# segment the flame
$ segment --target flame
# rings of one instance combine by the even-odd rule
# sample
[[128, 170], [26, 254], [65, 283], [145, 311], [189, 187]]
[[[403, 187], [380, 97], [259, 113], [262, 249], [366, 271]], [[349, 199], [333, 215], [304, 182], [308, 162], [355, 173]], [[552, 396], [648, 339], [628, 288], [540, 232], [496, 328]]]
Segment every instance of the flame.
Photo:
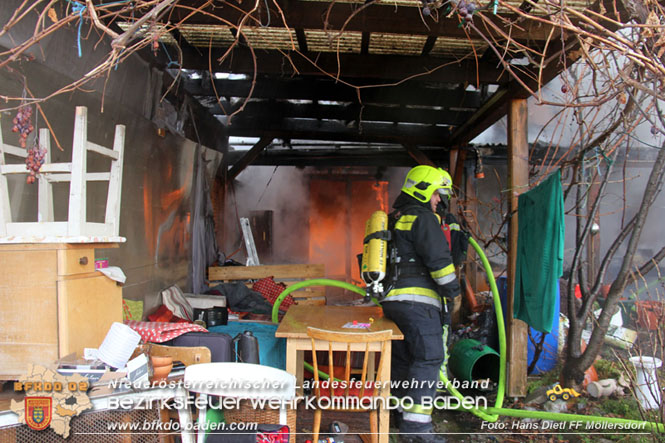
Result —
[[310, 181], [310, 190], [311, 204], [309, 214], [309, 263], [325, 263], [327, 277], [360, 282], [360, 275], [356, 255], [362, 253], [366, 222], [373, 212], [379, 209], [388, 212], [388, 182], [373, 182], [369, 180], [332, 180], [319, 179]]
[[379, 203], [379, 209], [387, 213], [388, 213], [388, 205], [387, 201], [388, 191], [387, 193], [388, 185], [388, 181], [382, 181], [380, 182], [378, 181], [372, 184], [372, 188], [376, 193], [376, 199]]

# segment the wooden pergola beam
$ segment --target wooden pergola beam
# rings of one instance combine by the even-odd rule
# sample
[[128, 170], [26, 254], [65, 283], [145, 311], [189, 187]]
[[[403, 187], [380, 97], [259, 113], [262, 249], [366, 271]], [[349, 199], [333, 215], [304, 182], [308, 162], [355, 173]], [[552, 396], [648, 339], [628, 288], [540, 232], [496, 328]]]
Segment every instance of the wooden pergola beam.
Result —
[[[310, 77], [304, 78], [276, 78], [263, 78], [252, 85], [252, 79], [236, 80], [214, 79], [214, 90], [210, 82], [202, 82], [198, 80], [183, 80], [183, 87], [194, 96], [208, 96], [216, 101], [215, 91], [223, 97], [247, 97], [252, 91], [252, 98], [275, 99], [289, 99], [344, 102], [357, 102], [359, 97], [356, 89], [330, 79]], [[393, 104], [423, 106], [452, 107], [465, 110], [475, 110], [480, 107], [484, 100], [483, 93], [476, 91], [466, 91], [456, 87], [452, 88], [445, 84], [424, 84], [418, 81], [408, 81], [395, 86], [373, 87], [362, 87], [359, 94], [363, 104]]]
[[527, 365], [528, 325], [524, 322], [514, 318], [514, 297], [518, 236], [518, 219], [517, 212], [519, 195], [527, 190], [529, 183], [528, 172], [529, 168], [528, 159], [528, 111], [526, 99], [512, 99], [509, 104], [508, 121], [508, 175], [509, 205], [511, 217], [509, 223], [507, 312], [506, 320], [507, 330], [507, 396], [522, 397], [526, 395], [527, 375]]
[[273, 138], [271, 137], [262, 137], [240, 160], [235, 163], [229, 171], [227, 175], [227, 181], [229, 182], [234, 180], [246, 167], [250, 165], [259, 154], [264, 149], [272, 142]]
[[[511, 80], [509, 83], [499, 88], [487, 102], [471, 117], [467, 123], [456, 130], [452, 137], [452, 142], [456, 144], [464, 144], [469, 142], [484, 131], [509, 112], [509, 104], [514, 99], [527, 99], [531, 93], [515, 80]], [[520, 76], [522, 80], [531, 90], [536, 91], [560, 74], [564, 68], [573, 64], [581, 57], [583, 51], [578, 51], [579, 41], [576, 36], [563, 43], [557, 42], [553, 45], [546, 58], [549, 62], [539, 76], [534, 72], [529, 75], [524, 74]], [[561, 54], [565, 57], [565, 65], [562, 59]]]
[[339, 68], [344, 78], [401, 80], [417, 75], [421, 81], [434, 81], [452, 83], [464, 83], [470, 78], [478, 78], [481, 83], [504, 84], [507, 78], [496, 65], [482, 62], [476, 63], [472, 58], [462, 60], [429, 56], [418, 56], [338, 53], [332, 52], [307, 55], [295, 52], [271, 50], [257, 50], [253, 56], [247, 48], [235, 48], [221, 63], [217, 61], [226, 53], [227, 48], [213, 48], [210, 53], [208, 48], [198, 48], [203, 54], [196, 51], [183, 51], [182, 69], [209, 70], [209, 57], [212, 61], [212, 69], [218, 72], [226, 72], [252, 75], [258, 69], [259, 73], [284, 76], [299, 75], [335, 78]]
[[373, 122], [415, 123], [419, 124], [456, 126], [462, 124], [471, 112], [416, 108], [407, 109], [400, 107], [368, 105], [362, 106], [358, 104], [344, 105], [327, 105], [311, 103], [306, 104], [285, 102], [274, 102], [263, 100], [246, 103], [243, 113], [254, 116], [259, 120], [273, 121], [277, 115], [281, 118], [297, 118], [323, 120], [338, 120], [347, 124], [351, 122]]
[[232, 123], [226, 127], [230, 136], [249, 137], [264, 137], [311, 140], [357, 142], [370, 143], [387, 143], [402, 144], [409, 143], [424, 146], [448, 146], [450, 131], [444, 127], [426, 125], [412, 125], [372, 122], [362, 122], [362, 129], [354, 126], [350, 126], [338, 121], [321, 121], [313, 119], [280, 119], [278, 115], [274, 120], [259, 119], [239, 114], [233, 118]]
[[424, 153], [415, 146], [410, 144], [404, 144], [403, 146], [409, 155], [417, 164], [422, 165], [428, 165], [434, 167], [436, 167], [435, 163]]

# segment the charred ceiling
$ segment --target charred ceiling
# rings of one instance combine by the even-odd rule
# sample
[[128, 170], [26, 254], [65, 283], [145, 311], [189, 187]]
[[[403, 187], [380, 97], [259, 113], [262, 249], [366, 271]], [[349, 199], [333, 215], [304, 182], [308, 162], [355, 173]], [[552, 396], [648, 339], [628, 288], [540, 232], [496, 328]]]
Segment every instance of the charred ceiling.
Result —
[[[366, 162], [372, 164], [414, 161], [404, 146], [419, 146], [428, 158], [444, 159], [447, 148], [462, 147], [504, 115], [510, 99], [529, 96], [528, 89], [547, 83], [578, 56], [576, 36], [565, 35], [559, 28], [534, 20], [523, 20], [519, 12], [538, 2], [504, 1], [494, 10], [492, 2], [425, 2], [410, 0], [329, 1], [275, 0], [266, 2], [182, 0], [145, 31], [159, 29], [153, 49], [181, 80], [179, 85], [225, 125], [229, 136], [261, 138], [261, 149], [274, 149], [280, 139], [290, 146], [286, 152], [273, 154], [273, 160], [298, 164], [316, 161], [335, 161], [343, 163]], [[331, 142], [327, 154], [313, 153], [295, 140], [324, 141]], [[117, 17], [112, 25], [124, 30], [141, 12], [136, 10], [133, 17]], [[567, 6], [582, 11], [599, 6], [588, 1], [567, 1]], [[344, 146], [344, 155], [338, 157], [336, 146]], [[258, 152], [252, 158], [266, 158], [270, 154]], [[386, 145], [397, 147], [396, 152], [386, 152]], [[482, 20], [472, 18], [482, 12]]]

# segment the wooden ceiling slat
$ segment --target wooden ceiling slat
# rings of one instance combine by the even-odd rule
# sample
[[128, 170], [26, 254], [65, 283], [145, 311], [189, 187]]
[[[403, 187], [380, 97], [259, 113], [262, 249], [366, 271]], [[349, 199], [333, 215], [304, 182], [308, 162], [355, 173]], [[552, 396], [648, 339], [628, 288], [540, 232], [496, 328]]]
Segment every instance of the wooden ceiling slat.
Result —
[[[475, 91], [466, 91], [459, 88], [431, 87], [421, 82], [413, 81], [394, 86], [362, 88], [359, 95], [364, 104], [397, 104], [419, 106], [439, 106], [443, 108], [464, 108], [475, 109], [480, 107], [483, 101], [482, 93]], [[356, 89], [328, 79], [262, 79], [257, 81], [252, 92], [252, 98], [275, 99], [287, 99], [350, 102], [356, 103], [359, 99]], [[252, 85], [252, 80], [232, 80], [216, 79], [214, 88], [221, 97], [247, 97]], [[194, 96], [209, 96], [214, 100], [214, 92], [210, 84], [206, 82], [189, 80], [184, 82], [185, 89]]]
[[305, 33], [303, 29], [299, 28], [300, 29], [296, 29], [296, 35], [298, 43], [299, 49], [302, 52], [308, 52], [307, 39]]
[[232, 168], [228, 171], [227, 176], [227, 180], [231, 181], [235, 179], [243, 170], [253, 162], [263, 149], [270, 145], [273, 139], [270, 137], [262, 136], [258, 142], [248, 151], [245, 154], [241, 159], [234, 163]]
[[284, 118], [306, 118], [322, 120], [339, 120], [347, 123], [356, 122], [360, 119], [364, 122], [390, 122], [417, 123], [421, 124], [458, 126], [462, 124], [471, 116], [472, 112], [424, 109], [417, 109], [401, 107], [392, 107], [369, 105], [362, 106], [355, 104], [350, 106], [311, 104], [300, 104], [285, 102], [276, 102], [254, 101], [246, 104], [243, 112], [261, 118], [268, 118], [272, 115], [278, 115]]
[[438, 37], [436, 36], [429, 36], [426, 41], [421, 52], [421, 56], [428, 56], [435, 44]]
[[418, 145], [437, 146], [447, 146], [449, 142], [450, 132], [447, 128], [442, 127], [369, 122], [360, 124], [360, 127], [348, 126], [336, 121], [328, 121], [297, 119], [285, 119], [275, 115], [273, 119], [262, 119], [248, 116], [244, 114], [238, 114], [227, 128], [229, 136], [250, 137], [260, 136], [265, 137], [310, 140], [341, 141], [349, 141], [369, 143], [388, 143], [403, 144], [410, 143]]
[[[274, 166], [291, 166], [304, 167], [308, 166], [321, 167], [354, 166], [412, 167], [418, 164], [405, 150], [389, 150], [391, 151], [357, 148], [350, 149], [338, 149], [286, 150], [282, 149], [276, 150], [263, 150], [251, 165]], [[429, 159], [438, 166], [445, 166], [447, 162], [447, 151], [441, 149], [427, 151]], [[235, 159], [240, 157], [241, 152], [230, 152], [228, 156], [229, 162], [233, 163]]]
[[[472, 57], [462, 60], [418, 56], [342, 54], [330, 53], [312, 54], [309, 60], [297, 53], [290, 53], [290, 60], [284, 56], [286, 52], [255, 50], [256, 64], [260, 73], [285, 76], [300, 75], [305, 76], [309, 75], [334, 77], [340, 68], [344, 77], [355, 78], [382, 78], [388, 80], [402, 81], [407, 78], [417, 76], [423, 81], [458, 83], [464, 83], [471, 79], [478, 77], [481, 83], [503, 84], [507, 78], [496, 64], [485, 64], [480, 62], [478, 67]], [[212, 50], [213, 69], [219, 72], [253, 74], [256, 68], [254, 60], [249, 50], [242, 48], [235, 50], [221, 64], [216, 61], [227, 51], [221, 48]], [[183, 51], [183, 59], [182, 68], [194, 70], [208, 70], [208, 50], [202, 48], [203, 56], [192, 51]]]

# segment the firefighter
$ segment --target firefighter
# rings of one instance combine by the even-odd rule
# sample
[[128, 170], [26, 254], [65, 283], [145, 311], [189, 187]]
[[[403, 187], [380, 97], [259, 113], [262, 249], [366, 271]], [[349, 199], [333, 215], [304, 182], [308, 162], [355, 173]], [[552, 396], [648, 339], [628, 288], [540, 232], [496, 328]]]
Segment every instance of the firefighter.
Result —
[[442, 169], [424, 165], [410, 169], [400, 193], [393, 205], [395, 211], [390, 215], [396, 219], [393, 232], [394, 243], [399, 257], [395, 270], [397, 277], [393, 287], [382, 301], [383, 314], [396, 323], [404, 335], [404, 340], [394, 342], [392, 356], [392, 380], [405, 381], [406, 389], [394, 390], [393, 394], [399, 397], [410, 397], [414, 403], [413, 407], [403, 410], [398, 420], [401, 442], [431, 442], [446, 441], [434, 433], [431, 418], [432, 409], [423, 399], [435, 397], [439, 373], [447, 351], [444, 347], [444, 333], [443, 322], [450, 318], [446, 314], [452, 299], [460, 292], [449, 247], [436, 211], [437, 206], [442, 199], [448, 200], [452, 192], [452, 181], [450, 175]]

